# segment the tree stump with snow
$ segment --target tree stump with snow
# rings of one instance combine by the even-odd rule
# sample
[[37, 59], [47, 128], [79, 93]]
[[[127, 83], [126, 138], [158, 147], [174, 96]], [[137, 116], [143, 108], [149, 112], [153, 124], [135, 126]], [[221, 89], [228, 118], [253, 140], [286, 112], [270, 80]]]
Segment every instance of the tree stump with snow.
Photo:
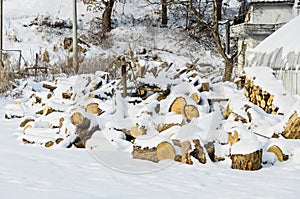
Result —
[[300, 117], [297, 112], [294, 112], [294, 114], [292, 114], [284, 128], [284, 131], [282, 133], [283, 136], [288, 139], [300, 139]]
[[150, 148], [148, 147], [143, 148], [139, 146], [135, 146], [133, 147], [132, 156], [134, 159], [138, 159], [151, 161], [156, 163], [160, 161], [160, 160], [164, 160], [169, 159], [174, 160], [176, 155], [173, 145], [168, 142], [164, 141], [157, 145], [157, 147]]
[[246, 170], [255, 171], [253, 170], [258, 170], [261, 168], [262, 158], [262, 149], [261, 149], [249, 154], [237, 154], [231, 155], [232, 164], [231, 167], [233, 169]]

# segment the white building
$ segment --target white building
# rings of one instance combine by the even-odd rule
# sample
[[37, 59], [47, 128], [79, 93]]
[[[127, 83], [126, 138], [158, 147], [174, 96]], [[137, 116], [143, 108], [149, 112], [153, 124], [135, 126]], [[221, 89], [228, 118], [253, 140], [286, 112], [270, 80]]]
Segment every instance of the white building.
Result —
[[[275, 31], [282, 27], [293, 18], [299, 15], [300, 0], [250, 0], [243, 3], [240, 12], [243, 16], [237, 21], [241, 23], [231, 26], [231, 38], [238, 38], [238, 49], [240, 53], [238, 60], [238, 66], [241, 68], [245, 66], [268, 66], [273, 68], [276, 72], [278, 78], [282, 78], [287, 89], [294, 93], [300, 94], [300, 87], [298, 67], [300, 63], [297, 52], [291, 51], [286, 54], [282, 54], [284, 48], [284, 44], [279, 44], [278, 41], [281, 37], [284, 38], [289, 37], [285, 34], [281, 35], [280, 37], [276, 36], [276, 39], [269, 40], [265, 39]], [[259, 47], [254, 48], [263, 41], [267, 43], [269, 50], [273, 49], [272, 52], [264, 52], [268, 49]], [[297, 26], [292, 27], [290, 24], [288, 27], [284, 27], [284, 31], [293, 32]], [[300, 35], [300, 22], [298, 26], [298, 38]], [[295, 42], [290, 38], [293, 45], [300, 44]], [[286, 71], [282, 72], [284, 68]]]

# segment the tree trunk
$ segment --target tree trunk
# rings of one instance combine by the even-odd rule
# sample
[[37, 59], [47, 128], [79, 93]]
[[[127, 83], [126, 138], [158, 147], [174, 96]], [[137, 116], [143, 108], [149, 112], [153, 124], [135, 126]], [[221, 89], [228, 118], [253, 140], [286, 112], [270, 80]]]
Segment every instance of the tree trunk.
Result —
[[115, 0], [110, 0], [109, 2], [105, 3], [105, 9], [102, 15], [102, 22], [104, 31], [108, 31], [107, 32], [111, 31], [112, 27], [111, 26], [111, 17], [112, 11], [114, 4]]
[[216, 0], [216, 4], [217, 14], [217, 20], [220, 21], [222, 17], [222, 1], [224, 0]]
[[162, 8], [162, 27], [167, 27], [168, 20], [167, 15], [167, 0], [161, 0]]
[[234, 64], [232, 59], [228, 59], [230, 60], [226, 60], [225, 63], [226, 64], [225, 67], [225, 71], [223, 76], [223, 80], [224, 82], [227, 81], [231, 81], [233, 70]]

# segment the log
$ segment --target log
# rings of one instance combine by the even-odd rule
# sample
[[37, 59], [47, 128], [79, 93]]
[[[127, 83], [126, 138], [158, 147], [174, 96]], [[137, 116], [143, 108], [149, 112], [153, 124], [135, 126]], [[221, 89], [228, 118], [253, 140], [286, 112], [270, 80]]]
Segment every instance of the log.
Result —
[[87, 105], [85, 109], [85, 112], [92, 114], [99, 115], [101, 115], [103, 112], [99, 107], [98, 103], [91, 103]]
[[270, 152], [274, 153], [277, 157], [280, 162], [282, 162], [288, 160], [288, 157], [290, 156], [283, 154], [282, 150], [281, 150], [278, 146], [274, 145], [270, 147], [269, 147], [267, 151]]
[[28, 122], [36, 121], [34, 119], [30, 118], [26, 118], [25, 120], [20, 123], [20, 127], [25, 127]]
[[136, 125], [130, 128], [130, 135], [135, 138], [139, 137], [137, 136], [145, 135], [146, 133], [146, 129], [143, 127], [138, 126], [140, 125]]
[[192, 149], [190, 141], [187, 140], [181, 143], [181, 162], [187, 164], [193, 164], [192, 160], [191, 159], [190, 150]]
[[262, 149], [261, 149], [249, 154], [237, 154], [231, 155], [232, 164], [231, 167], [232, 169], [247, 170], [252, 171], [261, 169], [262, 157]]
[[288, 139], [300, 139], [300, 117], [297, 112], [294, 112], [290, 117], [284, 128], [284, 129], [282, 133], [283, 136]]
[[139, 146], [135, 146], [133, 147], [132, 156], [134, 159], [138, 159], [151, 161], [156, 163], [160, 161], [161, 160], [169, 159], [174, 160], [176, 155], [173, 145], [168, 142], [164, 141], [157, 145], [157, 147], [149, 148], [150, 147], [142, 148]]
[[91, 121], [90, 119], [85, 117], [79, 112], [76, 112], [72, 114], [71, 118], [71, 122], [76, 128], [77, 137], [74, 142], [74, 145], [79, 148], [84, 148], [85, 143], [92, 135], [95, 131], [99, 130], [99, 126], [96, 124], [95, 126], [91, 126]]
[[201, 99], [199, 94], [198, 93], [194, 93], [190, 95], [190, 98], [198, 104], [199, 104]]
[[201, 84], [200, 91], [201, 92], [207, 91], [208, 93], [209, 89], [209, 83], [208, 82], [204, 82]]
[[193, 105], [185, 105], [184, 108], [184, 116], [186, 117], [187, 121], [191, 121], [194, 118], [198, 118], [199, 116], [199, 112], [197, 108], [198, 107], [196, 107]]
[[45, 143], [45, 147], [49, 148], [50, 147], [54, 145], [54, 142], [53, 141], [49, 141]]
[[173, 102], [170, 107], [169, 110], [169, 112], [174, 112], [178, 114], [182, 114], [183, 112], [184, 107], [187, 103], [185, 99], [182, 97], [177, 97]]
[[156, 150], [155, 146], [154, 148], [142, 148], [139, 146], [135, 146], [134, 145], [133, 150], [131, 154], [134, 159], [138, 159], [151, 161], [156, 163], [159, 162], [159, 161], [156, 154]]
[[199, 140], [198, 139], [194, 139], [193, 141], [194, 145], [194, 150], [190, 153], [191, 155], [192, 156], [197, 159], [200, 163], [205, 164], [206, 162], [206, 156], [204, 152], [204, 148], [201, 145]]
[[235, 130], [233, 136], [231, 132], [228, 133], [228, 142], [231, 146], [237, 142], [239, 141], [238, 132], [236, 131]]
[[176, 155], [175, 150], [173, 146], [173, 145], [168, 142], [165, 141], [165, 142], [160, 143], [157, 147], [156, 152], [158, 160], [161, 161], [159, 160], [164, 160], [169, 159], [174, 160], [174, 159]]
[[52, 92], [58, 87], [47, 84], [44, 83], [42, 86], [43, 87], [50, 90]]

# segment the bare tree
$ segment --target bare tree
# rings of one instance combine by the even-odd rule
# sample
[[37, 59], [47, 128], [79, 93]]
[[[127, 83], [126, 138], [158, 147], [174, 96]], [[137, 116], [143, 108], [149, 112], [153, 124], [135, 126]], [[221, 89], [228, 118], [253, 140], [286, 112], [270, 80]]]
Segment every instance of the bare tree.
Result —
[[102, 24], [104, 31], [111, 31], [112, 27], [111, 23], [111, 19], [113, 8], [114, 5], [117, 0], [82, 0], [84, 4], [88, 5], [87, 6], [87, 10], [90, 11], [98, 12], [99, 11], [103, 11], [102, 16]]
[[210, 17], [205, 17], [205, 15], [203, 15], [204, 11], [202, 10], [197, 9], [197, 7], [193, 6], [193, 2], [194, 1], [190, 0], [190, 4], [189, 8], [191, 12], [197, 21], [206, 27], [211, 33], [216, 45], [218, 51], [224, 60], [225, 64], [225, 70], [223, 76], [223, 81], [230, 81], [232, 77], [233, 70], [236, 58], [238, 56], [238, 52], [236, 51], [231, 54], [227, 54], [225, 50], [226, 46], [222, 41], [222, 37], [219, 31], [219, 14], [218, 7], [221, 0], [211, 0], [210, 5], [211, 3], [211, 11], [208, 13], [211, 13]]

